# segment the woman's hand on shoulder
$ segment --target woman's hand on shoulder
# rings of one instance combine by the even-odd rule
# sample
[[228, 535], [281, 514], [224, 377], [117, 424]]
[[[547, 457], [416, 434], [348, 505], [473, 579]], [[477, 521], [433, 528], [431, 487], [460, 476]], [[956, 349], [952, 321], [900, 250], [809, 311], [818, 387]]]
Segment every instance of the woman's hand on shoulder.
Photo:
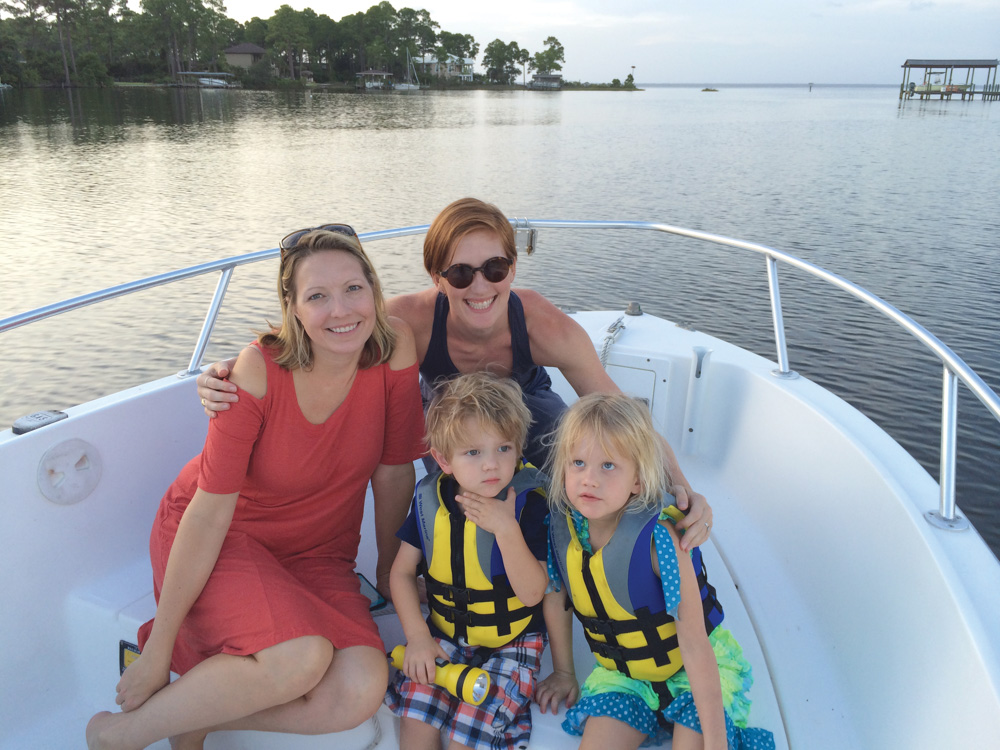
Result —
[[231, 383], [258, 399], [262, 398], [266, 395], [267, 383], [266, 365], [263, 353], [255, 347], [249, 346], [242, 350], [234, 366], [229, 379]]
[[413, 330], [405, 320], [399, 317], [389, 316], [389, 323], [396, 335], [396, 344], [392, 356], [389, 361], [391, 370], [401, 370], [411, 366], [417, 362], [417, 357]]
[[695, 547], [707, 542], [710, 535], [713, 522], [713, 512], [705, 497], [684, 485], [676, 484], [671, 489], [677, 500], [677, 507], [686, 510], [685, 517], [677, 523], [677, 529], [685, 531], [681, 540], [681, 547], [688, 552]]
[[229, 376], [236, 362], [236, 358], [232, 358], [211, 365], [196, 378], [198, 396], [207, 415], [211, 418], [216, 417], [218, 412], [230, 409], [230, 403], [234, 403], [239, 400], [236, 391], [236, 386], [225, 379]]

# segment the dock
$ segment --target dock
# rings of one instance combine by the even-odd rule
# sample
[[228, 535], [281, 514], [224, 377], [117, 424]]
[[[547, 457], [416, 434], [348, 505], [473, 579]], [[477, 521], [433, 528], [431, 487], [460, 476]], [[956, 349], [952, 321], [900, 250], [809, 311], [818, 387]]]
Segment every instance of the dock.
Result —
[[[949, 100], [960, 95], [961, 100], [974, 100], [977, 95], [984, 101], [1000, 99], [1000, 86], [997, 81], [998, 60], [916, 59], [908, 59], [900, 66], [904, 69], [903, 80], [900, 89], [900, 100], [915, 98]], [[978, 90], [974, 81], [976, 70], [985, 69], [986, 81]], [[923, 70], [922, 82], [917, 82], [918, 73], [914, 73], [911, 81], [911, 71]], [[961, 73], [964, 69], [965, 81], [961, 81]], [[957, 82], [954, 74], [959, 71]]]

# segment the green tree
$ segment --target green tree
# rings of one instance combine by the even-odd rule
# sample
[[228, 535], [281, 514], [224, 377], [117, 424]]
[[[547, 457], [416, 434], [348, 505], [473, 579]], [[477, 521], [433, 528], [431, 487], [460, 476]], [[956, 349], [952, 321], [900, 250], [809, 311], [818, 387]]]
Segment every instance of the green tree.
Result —
[[484, 51], [483, 62], [488, 80], [508, 86], [516, 76], [520, 49], [516, 42], [504, 43], [500, 39], [496, 39], [487, 45]]
[[338, 23], [326, 15], [321, 13], [315, 20], [309, 31], [312, 48], [316, 57], [311, 63], [314, 74], [318, 73], [320, 64], [324, 66], [323, 75], [317, 78], [328, 82], [334, 80], [334, 59], [340, 53], [342, 46], [342, 34]]
[[438, 23], [432, 19], [426, 10], [416, 10], [409, 8], [401, 8], [397, 14], [397, 21], [394, 30], [400, 51], [407, 49], [416, 54], [422, 55], [433, 50], [437, 42], [437, 31], [440, 27]]
[[70, 63], [76, 76], [77, 72], [76, 61], [72, 43], [72, 33], [71, 29], [74, 12], [78, 9], [73, 0], [43, 0], [43, 8], [50, 14], [55, 17], [56, 27], [63, 64], [64, 74], [64, 85], [68, 87], [72, 85], [72, 80], [70, 74]]
[[565, 62], [564, 49], [561, 43], [554, 36], [550, 36], [544, 41], [545, 50], [535, 53], [534, 58], [535, 67], [540, 74], [547, 74], [562, 70], [561, 62]]
[[282, 5], [268, 21], [267, 43], [284, 55], [287, 60], [290, 78], [295, 80], [295, 62], [308, 43], [308, 30], [300, 13], [287, 5]]
[[9, 15], [8, 19], [0, 18], [0, 75], [5, 82], [15, 84], [28, 85], [39, 81], [35, 61], [42, 55], [47, 53], [48, 28], [41, 0], [0, 0], [0, 10]]
[[257, 45], [262, 48], [266, 48], [267, 44], [266, 38], [268, 30], [267, 21], [255, 16], [245, 23], [243, 27], [243, 40]]
[[522, 67], [522, 85], [526, 85], [526, 72], [530, 69], [534, 69], [534, 65], [532, 55], [526, 48], [522, 48], [519, 52], [518, 57], [518, 61]]

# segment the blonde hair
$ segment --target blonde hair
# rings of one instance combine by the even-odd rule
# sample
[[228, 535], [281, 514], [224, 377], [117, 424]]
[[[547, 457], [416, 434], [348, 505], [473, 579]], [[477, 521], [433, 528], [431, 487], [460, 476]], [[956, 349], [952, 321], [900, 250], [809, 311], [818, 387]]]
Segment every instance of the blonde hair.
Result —
[[504, 439], [514, 443], [518, 456], [522, 456], [531, 416], [530, 411], [524, 403], [521, 390], [517, 383], [508, 378], [499, 378], [485, 371], [460, 375], [441, 386], [430, 403], [426, 415], [426, 443], [449, 461], [464, 440], [470, 438], [466, 433], [466, 421], [472, 419], [493, 430]]
[[514, 232], [510, 223], [498, 207], [474, 198], [464, 198], [452, 202], [436, 216], [429, 228], [424, 240], [423, 255], [425, 270], [432, 276], [444, 270], [458, 243], [467, 235], [477, 231], [485, 231], [490, 232], [499, 238], [505, 257], [514, 262], [517, 258]]
[[573, 509], [565, 490], [566, 468], [577, 445], [586, 438], [593, 439], [607, 451], [626, 457], [636, 463], [640, 489], [627, 503], [625, 512], [636, 512], [657, 507], [670, 485], [657, 435], [648, 409], [642, 402], [622, 394], [593, 393], [582, 397], [564, 413], [554, 434], [554, 442], [546, 468], [551, 484], [548, 500], [551, 512], [567, 514]]
[[396, 335], [388, 320], [382, 288], [374, 268], [356, 236], [350, 236], [325, 230], [315, 230], [301, 237], [295, 246], [283, 251], [278, 280], [278, 291], [282, 320], [280, 328], [258, 333], [258, 341], [262, 346], [277, 349], [276, 363], [287, 369], [310, 369], [313, 363], [312, 344], [300, 322], [293, 311], [296, 294], [296, 271], [303, 260], [318, 253], [333, 251], [346, 253], [357, 260], [373, 293], [375, 310], [375, 327], [365, 344], [358, 365], [363, 369], [385, 363], [391, 358], [396, 342]]

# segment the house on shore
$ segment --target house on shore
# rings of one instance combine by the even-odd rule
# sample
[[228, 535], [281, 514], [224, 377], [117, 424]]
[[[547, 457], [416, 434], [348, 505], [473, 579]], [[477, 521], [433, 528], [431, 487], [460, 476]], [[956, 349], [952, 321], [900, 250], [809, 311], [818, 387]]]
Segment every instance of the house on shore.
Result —
[[229, 66], [248, 69], [255, 63], [260, 61], [266, 53], [266, 50], [253, 43], [246, 42], [231, 47], [224, 50], [226, 61]]
[[414, 65], [419, 67], [421, 72], [441, 78], [450, 79], [454, 78], [470, 84], [473, 80], [473, 61], [463, 59], [453, 55], [447, 55], [443, 60], [433, 55], [429, 54], [422, 57], [413, 58]]

